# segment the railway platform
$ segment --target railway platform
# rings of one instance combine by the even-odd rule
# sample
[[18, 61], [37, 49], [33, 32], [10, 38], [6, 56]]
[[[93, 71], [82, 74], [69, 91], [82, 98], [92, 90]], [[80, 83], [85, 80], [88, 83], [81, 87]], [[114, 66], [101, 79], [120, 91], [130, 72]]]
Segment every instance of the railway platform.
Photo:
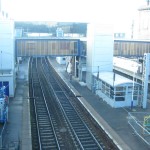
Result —
[[17, 75], [16, 81], [16, 85], [15, 96], [9, 100], [9, 115], [7, 124], [5, 129], [5, 133], [3, 139], [3, 149], [9, 149], [13, 150], [17, 149], [26, 150], [32, 150], [31, 134], [30, 125], [30, 112], [29, 107], [28, 82], [28, 65], [29, 59], [25, 59], [19, 66], [19, 69]]
[[[116, 109], [111, 107], [105, 102], [100, 98], [91, 92], [87, 87], [80, 85], [78, 81], [74, 77], [70, 82], [69, 76], [65, 70], [65, 65], [59, 65], [54, 59], [50, 59], [50, 61], [62, 78], [78, 98], [78, 99], [102, 127], [105, 131], [119, 147], [123, 150], [148, 150], [149, 148], [135, 133], [128, 123], [127, 116], [128, 118], [128, 112], [131, 112], [130, 108], [118, 108]], [[4, 139], [4, 148], [14, 149], [19, 146], [21, 150], [31, 150], [32, 148], [31, 136], [30, 121], [29, 97], [28, 92], [28, 58], [19, 65], [19, 71], [18, 71], [15, 96], [14, 98], [10, 99], [9, 108], [9, 118], [6, 129]], [[145, 111], [150, 112], [150, 108], [149, 104], [146, 110], [139, 108], [133, 110], [137, 112]]]
[[65, 70], [66, 70], [64, 65], [61, 65], [56, 62], [55, 59], [49, 59], [49, 60], [55, 69], [70, 88], [74, 94], [78, 97], [78, 99], [93, 117], [101, 126], [113, 141], [117, 144], [120, 149], [125, 150], [146, 150], [150, 149], [150, 147], [141, 140], [130, 126], [128, 123], [128, 113], [131, 112], [150, 112], [150, 105], [149, 103], [147, 109], [137, 108], [132, 109], [127, 107], [125, 108], [113, 108], [110, 106], [105, 102], [104, 102], [102, 97], [100, 98], [94, 94], [85, 86], [84, 86], [77, 81], [78, 80], [74, 78], [73, 77], [71, 81], [68, 74]]

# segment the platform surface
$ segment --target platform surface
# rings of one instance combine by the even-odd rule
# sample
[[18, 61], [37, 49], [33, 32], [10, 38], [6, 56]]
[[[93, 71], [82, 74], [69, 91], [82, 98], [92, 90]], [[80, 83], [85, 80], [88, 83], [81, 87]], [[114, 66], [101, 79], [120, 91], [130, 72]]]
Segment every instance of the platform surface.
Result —
[[147, 109], [138, 108], [134, 108], [132, 111], [130, 107], [122, 108], [113, 108], [106, 103], [103, 99], [92, 93], [92, 91], [82, 84], [79, 83], [76, 78], [72, 78], [72, 80], [70, 81], [68, 73], [66, 72], [65, 65], [61, 65], [56, 62], [55, 59], [50, 59], [50, 61], [53, 65], [55, 69], [60, 75], [63, 79], [73, 91], [81, 96], [83, 98], [78, 98], [81, 102], [88, 110], [97, 121], [101, 125], [105, 128], [104, 129], [110, 136], [119, 147], [123, 150], [149, 150], [150, 148], [150, 147], [141, 140], [135, 133], [128, 123], [128, 112], [150, 112], [150, 105], [149, 101], [148, 104]]
[[30, 150], [32, 149], [31, 138], [30, 118], [29, 102], [28, 89], [28, 60], [30, 59], [26, 59], [20, 64], [19, 65], [19, 69], [16, 78], [16, 87], [15, 94], [14, 98], [10, 98], [9, 103], [9, 117], [8, 122], [6, 126], [6, 131], [5, 131], [3, 147], [7, 149], [17, 149], [19, 146], [19, 149], [24, 150]]
[[[129, 126], [127, 118], [128, 116], [128, 112], [131, 112], [130, 108], [113, 108], [109, 106], [106, 102], [104, 102], [102, 98], [100, 98], [91, 92], [84, 84], [80, 83], [74, 77], [70, 82], [69, 76], [65, 70], [65, 66], [58, 64], [54, 59], [50, 59], [54, 67], [66, 83], [74, 93], [81, 96], [79, 100], [86, 108], [96, 120], [100, 124], [101, 124], [104, 129], [118, 146], [123, 150], [146, 150], [150, 149], [134, 132], [132, 128]], [[9, 120], [7, 125], [6, 132], [4, 139], [4, 146], [7, 148], [16, 148], [19, 142], [21, 150], [31, 150], [32, 148], [31, 136], [30, 117], [29, 101], [28, 88], [28, 58], [19, 65], [19, 71], [17, 77], [17, 83], [15, 95], [14, 99], [10, 99], [9, 108]], [[138, 108], [133, 111], [139, 112], [143, 111], [150, 112], [150, 105], [148, 102], [148, 108], [145, 110]]]

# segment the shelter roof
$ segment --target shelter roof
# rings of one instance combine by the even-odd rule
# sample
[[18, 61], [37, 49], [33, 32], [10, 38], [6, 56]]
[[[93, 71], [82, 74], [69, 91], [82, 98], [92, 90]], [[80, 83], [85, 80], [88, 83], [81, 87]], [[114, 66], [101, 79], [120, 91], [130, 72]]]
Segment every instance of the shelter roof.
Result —
[[[133, 84], [133, 81], [129, 79], [115, 73], [115, 74], [114, 76], [114, 72], [100, 72], [99, 75], [99, 79], [107, 83], [112, 86], [117, 86], [125, 84]], [[93, 73], [94, 76], [97, 77], [97, 73]], [[135, 84], [138, 84], [136, 81]]]

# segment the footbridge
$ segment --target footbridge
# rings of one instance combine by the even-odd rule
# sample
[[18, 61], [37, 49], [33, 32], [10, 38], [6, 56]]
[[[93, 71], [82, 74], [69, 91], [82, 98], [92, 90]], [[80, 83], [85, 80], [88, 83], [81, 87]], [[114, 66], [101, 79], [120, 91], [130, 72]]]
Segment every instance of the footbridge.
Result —
[[79, 39], [65, 38], [60, 38], [42, 37], [22, 37], [20, 38], [16, 38], [15, 41], [15, 46], [16, 56], [18, 57], [35, 56], [50, 56], [48, 55], [55, 56], [76, 56], [80, 55], [80, 41]]

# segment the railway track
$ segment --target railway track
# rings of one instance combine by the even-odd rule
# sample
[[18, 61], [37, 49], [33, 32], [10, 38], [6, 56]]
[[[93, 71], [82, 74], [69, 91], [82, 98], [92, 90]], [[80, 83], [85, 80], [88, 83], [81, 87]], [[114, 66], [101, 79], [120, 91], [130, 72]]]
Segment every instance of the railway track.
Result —
[[33, 136], [37, 136], [34, 141], [35, 142], [31, 142], [34, 144], [34, 149], [60, 149], [57, 137], [56, 136], [56, 135], [52, 121], [47, 105], [45, 98], [45, 97], [41, 83], [41, 81], [38, 73], [37, 62], [35, 58], [34, 60], [33, 58], [32, 63], [35, 66], [32, 66], [32, 76], [31, 74], [32, 80], [32, 89], [33, 95], [32, 93], [33, 99], [34, 110], [33, 112], [35, 116], [35, 119], [32, 118], [33, 120], [32, 124], [34, 124], [34, 126], [32, 134]]
[[[33, 149], [45, 149], [51, 146], [55, 149], [88, 149], [95, 150], [100, 149], [98, 150], [107, 149], [118, 149], [115, 145], [107, 139], [108, 138], [101, 139], [104, 135], [99, 136], [96, 132], [97, 132], [98, 126], [94, 131], [91, 125], [93, 120], [89, 123], [89, 116], [89, 114], [87, 118], [87, 114], [82, 114], [82, 111], [79, 111], [78, 103], [77, 106], [73, 100], [76, 98], [69, 90], [60, 79], [55, 72], [51, 67], [47, 59], [43, 58], [32, 58], [30, 65], [30, 87], [31, 107], [32, 105], [31, 111], [32, 137]], [[51, 136], [53, 136], [53, 140], [51, 143]], [[108, 142], [104, 142], [103, 143], [104, 139]], [[45, 145], [45, 148], [41, 147]], [[85, 115], [86, 117], [82, 117]]]

